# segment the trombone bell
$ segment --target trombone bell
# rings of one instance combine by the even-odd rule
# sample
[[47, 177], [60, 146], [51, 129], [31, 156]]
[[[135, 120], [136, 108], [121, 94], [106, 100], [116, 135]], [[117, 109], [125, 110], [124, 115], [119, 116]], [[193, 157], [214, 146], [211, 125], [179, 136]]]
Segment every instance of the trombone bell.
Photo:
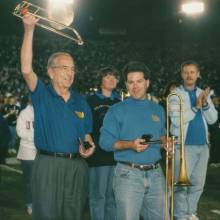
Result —
[[13, 15], [18, 17], [22, 19], [25, 14], [28, 13], [34, 16], [39, 19], [38, 23], [36, 25], [47, 30], [69, 39], [75, 42], [79, 45], [83, 45], [83, 41], [79, 33], [74, 28], [69, 26], [73, 21], [74, 17], [74, 13], [73, 8], [68, 4], [64, 6], [66, 7], [58, 7], [62, 10], [58, 12], [58, 9], [54, 9], [48, 5], [48, 10], [42, 8], [36, 5], [26, 1], [23, 1], [17, 5], [12, 13]]
[[[167, 120], [169, 120], [169, 114], [171, 110], [169, 108], [170, 103], [169, 102], [171, 97], [176, 97], [178, 101], [178, 110], [174, 109], [179, 113], [180, 133], [179, 135], [180, 137], [180, 160], [179, 165], [180, 163], [179, 172], [179, 176], [175, 185], [182, 186], [192, 186], [192, 185], [187, 175], [186, 168], [185, 150], [184, 141], [184, 136], [183, 111], [183, 104], [182, 97], [176, 93], [172, 93], [168, 95], [167, 100], [167, 111], [168, 115], [167, 116]], [[168, 130], [170, 130], [169, 126], [168, 125]]]
[[[61, 0], [63, 1], [57, 0], [49, 0], [48, 3], [47, 10], [48, 14], [48, 18], [51, 20], [56, 21], [60, 23], [64, 24], [67, 26], [71, 25], [71, 24], [73, 21], [74, 17], [73, 0]], [[55, 24], [54, 22], [50, 22], [51, 26], [59, 30], [61, 30], [65, 28], [61, 25]]]

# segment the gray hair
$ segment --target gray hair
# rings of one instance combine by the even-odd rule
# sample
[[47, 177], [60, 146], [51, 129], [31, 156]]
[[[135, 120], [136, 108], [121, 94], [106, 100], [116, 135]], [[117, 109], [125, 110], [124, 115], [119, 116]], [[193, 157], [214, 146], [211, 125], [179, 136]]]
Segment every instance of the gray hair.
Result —
[[55, 61], [57, 57], [62, 56], [68, 56], [72, 58], [73, 59], [71, 55], [69, 53], [63, 52], [55, 52], [57, 53], [53, 53], [49, 58], [47, 64], [47, 69], [51, 68], [51, 67], [55, 66]]

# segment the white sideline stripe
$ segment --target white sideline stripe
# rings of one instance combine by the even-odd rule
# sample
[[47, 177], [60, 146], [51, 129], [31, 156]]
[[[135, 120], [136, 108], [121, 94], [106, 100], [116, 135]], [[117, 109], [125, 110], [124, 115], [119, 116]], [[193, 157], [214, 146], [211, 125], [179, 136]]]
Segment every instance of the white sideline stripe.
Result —
[[216, 214], [220, 215], [220, 210], [212, 210], [210, 211]]
[[0, 165], [0, 169], [1, 168], [5, 170], [15, 172], [19, 174], [23, 174], [24, 173], [20, 170], [13, 168], [10, 167], [6, 165]]

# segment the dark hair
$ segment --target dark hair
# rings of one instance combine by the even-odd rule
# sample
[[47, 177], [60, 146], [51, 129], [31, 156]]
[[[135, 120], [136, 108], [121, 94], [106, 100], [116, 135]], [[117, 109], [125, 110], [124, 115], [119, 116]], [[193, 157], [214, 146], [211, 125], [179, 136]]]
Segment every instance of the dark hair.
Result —
[[119, 74], [118, 70], [117, 70], [113, 67], [105, 67], [103, 68], [102, 68], [98, 71], [97, 76], [97, 85], [100, 90], [100, 88], [102, 83], [102, 79], [106, 76], [108, 75], [112, 75], [116, 77], [115, 78], [119, 80]]
[[143, 62], [136, 61], [132, 61], [128, 63], [124, 66], [123, 71], [123, 77], [126, 82], [127, 80], [127, 75], [132, 72], [143, 72], [145, 80], [150, 79], [150, 77], [151, 73], [149, 69]]
[[195, 61], [193, 60], [189, 60], [185, 61], [181, 64], [180, 69], [182, 73], [184, 67], [190, 65], [194, 65], [197, 69], [199, 72], [200, 70], [199, 64]]
[[178, 83], [174, 81], [173, 81], [169, 83], [168, 83], [165, 88], [165, 90], [163, 96], [166, 97], [170, 94], [170, 89], [172, 86], [176, 86], [177, 88], [178, 84]]

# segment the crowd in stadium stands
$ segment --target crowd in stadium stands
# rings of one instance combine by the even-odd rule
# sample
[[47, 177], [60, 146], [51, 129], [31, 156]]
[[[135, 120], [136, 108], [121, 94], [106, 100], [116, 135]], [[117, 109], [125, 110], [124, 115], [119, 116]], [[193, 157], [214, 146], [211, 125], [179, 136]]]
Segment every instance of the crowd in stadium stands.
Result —
[[[219, 83], [220, 75], [217, 73], [220, 72], [220, 63], [218, 62], [220, 58], [220, 48], [213, 48], [209, 47], [205, 48], [203, 45], [195, 44], [186, 45], [178, 44], [164, 45], [166, 46], [156, 45], [152, 45], [142, 42], [130, 42], [121, 40], [113, 41], [108, 40], [92, 41], [86, 41], [82, 47], [64, 39], [52, 39], [48, 38], [48, 40], [37, 39], [34, 43], [34, 52], [35, 56], [34, 69], [46, 82], [47, 80], [45, 65], [49, 55], [56, 51], [66, 51], [71, 53], [76, 61], [78, 72], [76, 87], [79, 91], [84, 94], [89, 91], [90, 88], [94, 88], [96, 83], [96, 76], [97, 70], [104, 66], [112, 65], [120, 71], [126, 62], [133, 60], [142, 61], [148, 65], [152, 72], [152, 78], [151, 93], [157, 96], [161, 95], [166, 84], [171, 81], [179, 81], [179, 67], [182, 61], [192, 59], [197, 61], [201, 65], [202, 78], [201, 83], [210, 85], [219, 95], [220, 91]], [[20, 98], [26, 91], [26, 87], [20, 73], [20, 52], [21, 38], [15, 37], [0, 37], [0, 43], [2, 46], [0, 53], [0, 94], [5, 96], [9, 93], [15, 94]], [[122, 88], [124, 86], [121, 82], [118, 87]]]
[[[157, 98], [162, 97], [165, 87], [170, 81], [180, 82], [180, 64], [185, 60], [193, 59], [200, 64], [202, 77], [200, 86], [209, 85], [216, 95], [220, 96], [220, 62], [220, 47], [215, 48], [196, 43], [185, 44], [171, 43], [166, 45], [152, 44], [148, 42], [144, 42], [117, 40], [94, 40], [86, 41], [83, 46], [79, 46], [63, 38], [53, 39], [49, 38], [45, 39], [40, 38], [35, 40], [34, 45], [34, 52], [35, 56], [33, 65], [35, 70], [44, 82], [48, 82], [48, 78], [45, 70], [47, 60], [50, 54], [57, 51], [63, 51], [70, 52], [73, 56], [76, 62], [77, 68], [77, 74], [75, 86], [81, 94], [88, 95], [96, 86], [96, 81], [97, 72], [101, 67], [112, 66], [120, 71], [127, 62], [133, 60], [141, 61], [147, 64], [152, 72], [150, 94]], [[23, 108], [28, 92], [24, 81], [20, 73], [20, 52], [21, 38], [15, 36], [13, 37], [0, 37], [0, 44], [2, 45], [0, 53], [0, 109], [6, 104], [11, 96], [17, 97], [20, 108]], [[124, 84], [120, 82], [118, 85], [119, 92], [125, 89]]]

